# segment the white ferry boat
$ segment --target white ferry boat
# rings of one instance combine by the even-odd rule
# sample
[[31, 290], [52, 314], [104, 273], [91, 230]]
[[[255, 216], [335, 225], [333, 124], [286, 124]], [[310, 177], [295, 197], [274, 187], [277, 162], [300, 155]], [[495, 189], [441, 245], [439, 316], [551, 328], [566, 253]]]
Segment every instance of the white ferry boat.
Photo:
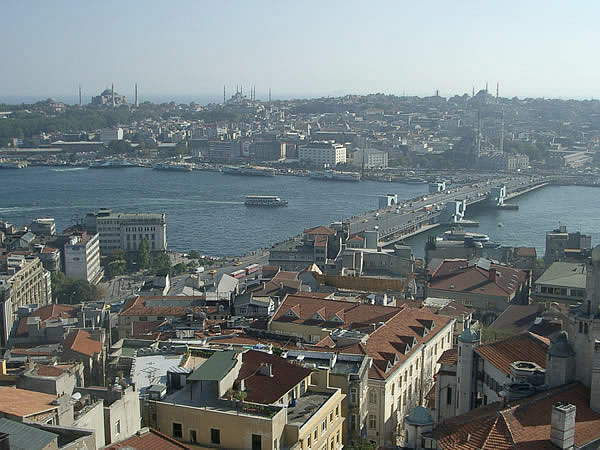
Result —
[[351, 172], [339, 172], [331, 170], [324, 171], [310, 172], [310, 178], [323, 180], [344, 181], [357, 182], [361, 180], [361, 176], [359, 173]]
[[463, 241], [468, 238], [474, 242], [480, 242], [484, 243], [489, 241], [489, 236], [485, 234], [481, 233], [469, 232], [461, 230], [452, 229], [444, 232], [443, 240], [456, 241]]
[[288, 204], [287, 200], [284, 200], [277, 196], [271, 195], [247, 195], [244, 204], [247, 206], [257, 206], [274, 207], [287, 206]]
[[187, 163], [178, 163], [166, 162], [164, 163], [157, 163], [152, 166], [152, 169], [156, 170], [171, 171], [175, 171], [192, 172], [192, 165]]

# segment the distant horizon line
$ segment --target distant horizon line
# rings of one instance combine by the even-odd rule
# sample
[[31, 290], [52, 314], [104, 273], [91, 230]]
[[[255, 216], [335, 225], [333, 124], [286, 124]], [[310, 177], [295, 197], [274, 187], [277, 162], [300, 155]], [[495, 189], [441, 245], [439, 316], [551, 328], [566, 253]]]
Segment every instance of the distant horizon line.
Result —
[[[193, 102], [203, 104], [222, 103], [223, 96], [211, 93], [169, 94], [153, 93], [142, 95], [138, 95], [139, 103], [148, 102], [168, 103], [173, 100], [182, 103], [189, 103]], [[272, 95], [274, 101], [321, 99], [326, 98], [338, 98], [348, 96], [356, 96], [363, 97], [380, 94], [398, 97], [414, 97], [423, 98], [435, 96], [435, 91], [430, 94], [373, 92], [367, 93], [347, 93], [336, 92], [317, 94], [286, 94], [282, 96]], [[77, 105], [79, 101], [79, 93], [72, 94], [56, 94], [52, 95], [30, 94], [16, 94], [6, 95], [0, 94], [0, 103], [9, 105], [32, 104], [49, 99], [54, 99], [69, 105]], [[593, 96], [539, 96], [523, 95], [504, 96], [500, 95], [499, 98], [511, 99], [516, 97], [520, 100], [526, 99], [563, 100], [573, 100], [577, 101], [592, 100], [598, 100]], [[461, 97], [466, 94], [472, 96], [468, 91], [461, 94], [455, 93], [451, 95], [438, 95], [443, 98]], [[261, 95], [256, 95], [257, 101], [268, 101], [268, 93], [264, 99]], [[133, 100], [134, 96], [132, 91], [132, 96], [125, 94], [128, 100]], [[93, 97], [88, 94], [81, 97], [85, 100]], [[90, 101], [84, 101], [83, 105], [89, 105]], [[488, 92], [491, 96], [495, 97], [494, 93]], [[227, 99], [231, 98], [228, 92]], [[478, 92], [486, 89], [479, 89]], [[116, 93], [120, 92], [115, 89]]]

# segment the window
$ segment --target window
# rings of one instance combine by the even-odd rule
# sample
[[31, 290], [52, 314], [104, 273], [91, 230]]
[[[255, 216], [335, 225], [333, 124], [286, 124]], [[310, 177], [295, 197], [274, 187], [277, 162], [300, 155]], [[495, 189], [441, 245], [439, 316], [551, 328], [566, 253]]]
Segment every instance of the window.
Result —
[[369, 417], [369, 428], [372, 429], [376, 429], [377, 422], [375, 414], [370, 414]]
[[392, 383], [391, 389], [391, 393], [393, 397], [395, 394], [395, 383]]
[[276, 450], [277, 450], [278, 446], [278, 440], [276, 439], [274, 439], [273, 444], [273, 449]]
[[325, 432], [327, 428], [327, 419], [323, 420], [321, 428], [322, 433], [323, 432]]
[[370, 390], [369, 393], [369, 402], [374, 404], [377, 403], [377, 394], [375, 390]]
[[193, 443], [197, 443], [197, 439], [196, 430], [190, 430], [190, 442]]
[[121, 430], [120, 421], [121, 420], [117, 420], [115, 423], [115, 435], [119, 435]]
[[179, 438], [180, 440], [183, 436], [182, 429], [182, 424], [173, 422], [172, 425], [172, 433], [174, 438]]
[[452, 402], [452, 389], [453, 388], [449, 387], [447, 389], [447, 405], [450, 405]]
[[350, 417], [350, 430], [352, 431], [356, 431], [356, 415], [354, 414], [353, 413]]
[[220, 444], [220, 430], [218, 429], [211, 428], [210, 432], [211, 434], [211, 443], [216, 444]]
[[262, 446], [261, 440], [261, 436], [262, 435], [252, 434], [252, 450], [261, 450]]
[[357, 402], [357, 389], [355, 388], [351, 388], [350, 393], [350, 400], [351, 404], [356, 404]]
[[318, 433], [318, 427], [314, 429], [314, 433], [313, 434], [314, 438], [313, 438], [315, 442], [317, 441]]
[[[309, 434], [307, 438], [307, 448], [309, 448], [310, 450], [312, 443], [312, 436]], [[316, 431], [315, 432], [316, 434]]]

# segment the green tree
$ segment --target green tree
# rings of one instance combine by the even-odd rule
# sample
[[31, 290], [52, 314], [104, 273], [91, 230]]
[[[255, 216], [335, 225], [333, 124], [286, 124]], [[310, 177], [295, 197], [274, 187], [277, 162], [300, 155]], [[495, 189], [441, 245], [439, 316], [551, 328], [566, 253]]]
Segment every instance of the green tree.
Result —
[[201, 257], [201, 256], [198, 251], [194, 250], [193, 250], [188, 253], [189, 258], [194, 259], [198, 259], [198, 261]]
[[116, 260], [109, 262], [106, 266], [105, 273], [108, 278], [111, 278], [125, 273], [127, 266], [127, 262], [124, 260]]
[[80, 280], [66, 277], [63, 272], [56, 272], [51, 275], [53, 296], [55, 303], [66, 304], [74, 304], [92, 301], [100, 299], [102, 296], [102, 290], [96, 286], [91, 284], [85, 280]]
[[179, 275], [187, 271], [187, 266], [183, 263], [179, 263], [174, 266], [173, 265], [172, 271], [173, 275]]
[[139, 269], [147, 269], [150, 264], [150, 249], [147, 239], [142, 239], [138, 248], [137, 258], [137, 262]]
[[152, 272], [158, 275], [166, 275], [171, 273], [171, 263], [169, 255], [166, 253], [161, 253], [155, 257], [152, 266]]

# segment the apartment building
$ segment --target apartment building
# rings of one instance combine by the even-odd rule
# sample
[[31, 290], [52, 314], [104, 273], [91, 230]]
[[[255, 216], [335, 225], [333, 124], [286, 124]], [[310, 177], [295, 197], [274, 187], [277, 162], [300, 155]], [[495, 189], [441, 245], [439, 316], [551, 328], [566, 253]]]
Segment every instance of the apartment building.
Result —
[[64, 246], [65, 273], [67, 277], [84, 280], [94, 284], [98, 283], [103, 277], [103, 270], [100, 265], [100, 247], [99, 234], [89, 234], [84, 232], [79, 235], [72, 236], [68, 243]]
[[396, 445], [403, 434], [403, 415], [414, 406], [422, 404], [427, 393], [431, 390], [438, 365], [437, 360], [444, 351], [452, 347], [454, 319], [435, 314], [425, 308], [395, 307], [357, 303], [297, 295], [290, 296], [284, 300], [268, 323], [268, 332], [285, 336], [293, 336], [317, 347], [329, 347], [331, 351], [368, 355], [373, 361], [368, 374], [368, 413], [362, 426], [366, 429], [366, 438], [378, 445]]
[[40, 307], [52, 303], [52, 296], [50, 276], [50, 272], [45, 270], [39, 258], [31, 256], [8, 254], [2, 262], [4, 266], [0, 266], [0, 349], [5, 347], [14, 324], [17, 318], [17, 313], [20, 307], [34, 304]]
[[328, 387], [329, 370], [315, 371], [289, 362], [282, 358], [260, 351], [250, 350], [243, 353], [228, 351], [216, 352], [200, 365], [187, 379], [184, 387], [165, 397], [148, 400], [147, 405], [149, 425], [163, 433], [182, 442], [202, 447], [223, 448], [271, 449], [276, 450], [286, 448], [298, 450], [319, 449], [342, 449], [342, 425], [344, 421], [341, 406], [344, 396], [339, 389]]

